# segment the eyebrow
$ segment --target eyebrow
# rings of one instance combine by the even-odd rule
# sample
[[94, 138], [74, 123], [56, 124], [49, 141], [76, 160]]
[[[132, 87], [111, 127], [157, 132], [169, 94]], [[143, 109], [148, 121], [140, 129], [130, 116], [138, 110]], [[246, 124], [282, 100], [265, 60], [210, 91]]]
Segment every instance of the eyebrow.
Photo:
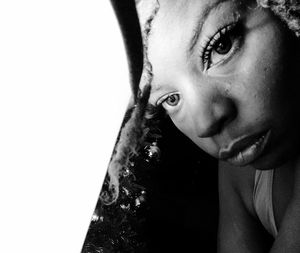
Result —
[[212, 11], [218, 8], [221, 4], [231, 0], [220, 0], [216, 2], [207, 6], [200, 15], [199, 15], [197, 24], [195, 28], [193, 29], [194, 33], [189, 43], [188, 52], [190, 54], [192, 54], [193, 51], [201, 33], [202, 33], [203, 26], [207, 18]]

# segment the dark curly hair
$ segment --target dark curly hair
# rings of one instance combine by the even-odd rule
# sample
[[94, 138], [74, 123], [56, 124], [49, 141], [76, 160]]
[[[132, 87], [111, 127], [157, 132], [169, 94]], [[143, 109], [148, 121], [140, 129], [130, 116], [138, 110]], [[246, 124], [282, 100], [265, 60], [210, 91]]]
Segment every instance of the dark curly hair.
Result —
[[148, 51], [148, 40], [151, 30], [152, 22], [158, 11], [159, 7], [159, 3], [155, 0], [155, 5], [145, 23], [144, 27], [142, 28], [143, 46], [143, 56], [144, 60], [143, 65], [143, 73], [140, 80], [144, 88], [143, 91], [139, 90], [135, 99], [136, 103], [132, 106], [130, 119], [123, 125], [121, 130], [119, 140], [116, 145], [115, 150], [108, 168], [108, 176], [109, 180], [108, 191], [102, 191], [99, 198], [106, 204], [112, 204], [117, 200], [119, 193], [119, 179], [122, 172], [128, 168], [132, 157], [138, 156], [138, 153], [142, 146], [146, 137], [149, 137], [149, 129], [145, 127], [147, 121], [151, 121], [154, 115], [152, 107], [148, 105], [148, 99], [150, 95], [151, 85], [153, 76], [152, 73], [152, 66], [148, 59], [147, 49]]

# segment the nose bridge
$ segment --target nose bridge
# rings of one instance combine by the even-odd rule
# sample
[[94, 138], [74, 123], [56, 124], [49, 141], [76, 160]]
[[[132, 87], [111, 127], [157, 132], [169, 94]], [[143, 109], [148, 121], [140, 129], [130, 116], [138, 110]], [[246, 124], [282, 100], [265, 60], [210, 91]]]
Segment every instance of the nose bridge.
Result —
[[192, 94], [190, 99], [188, 99], [189, 109], [192, 115], [192, 119], [194, 123], [196, 133], [200, 138], [210, 137], [220, 132], [235, 118], [236, 114], [236, 108], [232, 99], [228, 97], [217, 87], [213, 84], [202, 85], [198, 83], [190, 86], [191, 87], [190, 94]]

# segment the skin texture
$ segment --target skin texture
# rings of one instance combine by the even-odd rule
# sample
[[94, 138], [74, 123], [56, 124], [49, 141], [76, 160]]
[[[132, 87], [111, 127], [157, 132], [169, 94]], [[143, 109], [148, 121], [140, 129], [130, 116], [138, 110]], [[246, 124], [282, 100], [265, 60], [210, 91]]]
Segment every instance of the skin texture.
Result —
[[[159, 106], [163, 106], [175, 125], [200, 148], [216, 158], [220, 158], [220, 151], [229, 147], [237, 139], [270, 131], [270, 137], [264, 150], [259, 156], [244, 164], [242, 168], [222, 162], [220, 168], [220, 252], [266, 252], [271, 246], [266, 241], [268, 236], [256, 217], [252, 204], [254, 169], [266, 170], [276, 168], [274, 183], [274, 211], [279, 233], [270, 252], [299, 252], [300, 248], [296, 239], [300, 234], [300, 196], [297, 190], [300, 184], [299, 167], [299, 116], [299, 108], [298, 103], [300, 94], [296, 68], [299, 64], [299, 40], [274, 16], [270, 10], [257, 7], [256, 1], [176, 0], [161, 0], [159, 10], [152, 24], [151, 33], [148, 39], [148, 58], [152, 66], [153, 79], [150, 103]], [[215, 41], [219, 41], [219, 31], [225, 27], [229, 29], [221, 35], [225, 37], [229, 50], [219, 50]]]
[[[178, 128], [202, 149], [218, 159], [220, 149], [228, 147], [233, 141], [242, 136], [248, 136], [271, 129], [272, 136], [268, 154], [254, 164], [258, 169], [269, 169], [282, 163], [282, 159], [294, 149], [295, 137], [299, 138], [294, 116], [299, 112], [290, 99], [297, 93], [288, 86], [296, 86], [287, 79], [295, 80], [289, 73], [293, 65], [289, 64], [294, 57], [296, 49], [288, 50], [290, 42], [285, 30], [267, 9], [255, 8], [255, 3], [249, 4], [248, 8], [233, 1], [225, 1], [209, 13], [206, 18], [202, 19], [203, 10], [216, 1], [175, 1], [160, 1], [160, 9], [153, 23], [152, 33], [149, 39], [149, 59], [152, 64], [154, 77], [150, 102], [154, 104], [174, 93], [178, 93], [181, 101], [175, 106], [170, 106], [166, 103], [162, 103], [174, 123]], [[201, 49], [214, 33], [219, 29], [235, 21], [239, 16], [242, 28], [241, 37], [241, 42], [236, 43], [238, 48], [232, 54], [224, 55], [213, 54], [216, 64], [207, 69], [203, 66], [201, 56]], [[188, 52], [195, 28], [199, 22], [203, 23], [202, 32], [195, 43], [193, 52]], [[232, 38], [233, 42], [238, 39]], [[156, 91], [159, 86], [160, 90]]]

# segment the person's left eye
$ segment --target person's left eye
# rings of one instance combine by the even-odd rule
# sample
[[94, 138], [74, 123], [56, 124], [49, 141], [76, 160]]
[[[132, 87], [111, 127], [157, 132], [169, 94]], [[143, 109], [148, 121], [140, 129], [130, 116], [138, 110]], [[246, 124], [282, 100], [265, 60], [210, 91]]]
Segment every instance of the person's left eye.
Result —
[[229, 58], [235, 51], [239, 48], [241, 39], [241, 34], [240, 27], [236, 24], [232, 24], [223, 28], [216, 33], [208, 42], [204, 47], [202, 54], [202, 59], [205, 71], [213, 66], [218, 64]]
[[162, 103], [163, 107], [165, 105], [173, 107], [177, 105], [178, 105], [179, 101], [180, 101], [180, 97], [179, 94], [175, 93], [176, 94], [171, 94], [166, 97]]
[[165, 95], [165, 96], [158, 100], [157, 105], [161, 105], [166, 111], [168, 113], [174, 112], [174, 110], [176, 110], [181, 100], [180, 94], [178, 93], [172, 93]]

